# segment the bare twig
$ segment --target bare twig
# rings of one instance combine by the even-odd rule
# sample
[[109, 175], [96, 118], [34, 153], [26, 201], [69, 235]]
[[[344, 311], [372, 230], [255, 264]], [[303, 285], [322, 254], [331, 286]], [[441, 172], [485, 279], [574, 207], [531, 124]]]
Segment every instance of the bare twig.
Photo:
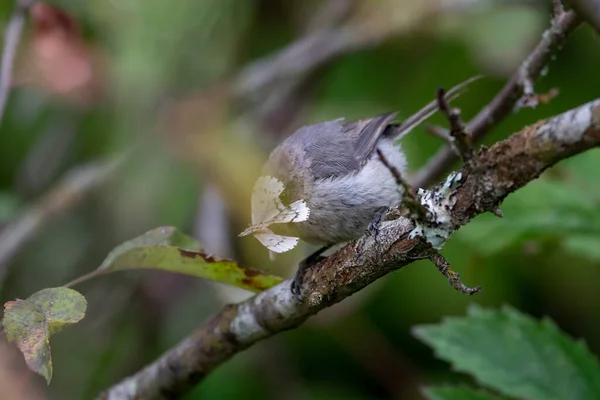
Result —
[[[344, 247], [307, 272], [304, 279], [306, 297], [301, 301], [289, 291], [290, 280], [235, 305], [226, 306], [211, 320], [146, 367], [106, 391], [98, 398], [116, 400], [136, 398], [153, 399], [166, 399], [178, 397], [194, 386], [218, 366], [239, 352], [258, 342], [278, 333], [298, 326], [310, 316], [340, 301], [389, 273], [420, 259], [431, 259], [434, 253], [430, 243], [421, 236], [411, 236], [416, 226], [414, 221], [406, 216], [382, 223], [377, 241], [364, 237], [358, 240], [363, 242], [361, 255], [357, 258], [353, 242]], [[445, 224], [454, 231], [481, 213], [494, 210], [505, 197], [538, 177], [543, 171], [561, 160], [595, 147], [600, 147], [600, 98], [567, 112], [525, 128], [488, 149], [479, 152], [477, 166], [467, 162], [456, 175], [455, 185], [433, 190], [432, 197], [441, 199], [448, 217]]]
[[416, 219], [423, 221], [427, 220], [428, 212], [426, 208], [420, 203], [413, 189], [403, 177], [399, 170], [391, 164], [380, 149], [376, 148], [377, 154], [381, 161], [392, 174], [397, 184], [403, 188], [403, 203]]
[[17, 0], [15, 6], [13, 13], [4, 33], [4, 43], [1, 66], [0, 79], [0, 124], [2, 121], [12, 85], [13, 67], [16, 56], [17, 49], [22, 33], [29, 7], [35, 2], [32, 0]]
[[438, 269], [447, 279], [451, 286], [458, 291], [465, 294], [470, 295], [481, 291], [481, 285], [474, 288], [470, 288], [463, 284], [460, 280], [460, 275], [452, 270], [449, 263], [439, 252], [435, 251], [429, 258], [431, 261]]
[[440, 88], [437, 96], [438, 106], [443, 115], [448, 119], [450, 126], [449, 136], [452, 138], [451, 143], [463, 161], [469, 161], [473, 155], [473, 147], [470, 134], [468, 133], [464, 124], [462, 121], [460, 109], [456, 108], [451, 108], [446, 99], [446, 93], [444, 89]]
[[[490, 131], [493, 126], [512, 112], [515, 106], [525, 91], [528, 82], [536, 80], [540, 75], [544, 67], [558, 48], [563, 42], [566, 36], [576, 28], [580, 22], [575, 13], [570, 11], [555, 17], [551, 27], [543, 33], [540, 41], [522, 64], [518, 71], [514, 73], [510, 79], [502, 89], [487, 106], [482, 109], [467, 125], [467, 129], [471, 134], [474, 143]], [[427, 187], [436, 182], [455, 160], [456, 156], [450, 145], [441, 149], [414, 175], [410, 181], [413, 187]]]
[[119, 158], [103, 163], [92, 163], [77, 168], [67, 173], [61, 181], [40, 199], [37, 203], [32, 205], [13, 221], [6, 225], [0, 233], [0, 285], [4, 278], [8, 264], [17, 253], [50, 218], [68, 209], [76, 203], [90, 191], [106, 180], [123, 162], [124, 158]]

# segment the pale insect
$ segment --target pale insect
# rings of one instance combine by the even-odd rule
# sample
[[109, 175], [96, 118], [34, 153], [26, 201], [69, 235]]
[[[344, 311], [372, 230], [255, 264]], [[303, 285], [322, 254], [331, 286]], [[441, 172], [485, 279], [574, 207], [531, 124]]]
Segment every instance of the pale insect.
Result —
[[302, 222], [308, 219], [310, 212], [309, 208], [304, 200], [298, 200], [285, 207], [279, 198], [284, 189], [284, 184], [279, 180], [270, 176], [261, 176], [254, 185], [252, 196], [252, 225], [238, 235], [243, 236], [251, 234], [265, 246], [270, 252], [270, 258], [273, 259], [275, 253], [282, 253], [291, 250], [299, 243], [299, 237], [285, 236], [276, 234], [267, 227], [274, 224]]

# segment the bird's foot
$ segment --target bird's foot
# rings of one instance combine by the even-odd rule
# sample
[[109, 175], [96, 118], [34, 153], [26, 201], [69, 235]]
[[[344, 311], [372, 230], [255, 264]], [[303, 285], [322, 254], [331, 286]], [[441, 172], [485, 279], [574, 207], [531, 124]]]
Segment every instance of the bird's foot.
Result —
[[377, 236], [379, 233], [379, 226], [384, 215], [388, 212], [388, 207], [382, 206], [376, 211], [372, 219], [367, 228], [367, 233], [369, 236], [373, 236], [374, 240], [377, 241]]
[[300, 297], [300, 293], [301, 289], [302, 281], [304, 274], [309, 268], [318, 263], [324, 260], [326, 257], [320, 255], [332, 246], [330, 245], [321, 248], [300, 262], [298, 268], [294, 277], [291, 284], [291, 291], [298, 300]]

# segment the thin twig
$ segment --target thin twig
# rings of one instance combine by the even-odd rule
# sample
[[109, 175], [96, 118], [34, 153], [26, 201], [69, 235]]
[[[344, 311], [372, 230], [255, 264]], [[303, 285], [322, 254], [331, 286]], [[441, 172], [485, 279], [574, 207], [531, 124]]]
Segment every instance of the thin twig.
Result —
[[[579, 25], [580, 21], [574, 12], [570, 11], [555, 17], [550, 28], [543, 33], [540, 41], [519, 68], [492, 101], [477, 114], [467, 125], [467, 130], [471, 133], [473, 142], [480, 140], [496, 124], [511, 113], [524, 92], [525, 80], [534, 81], [539, 77], [543, 69], [568, 34]], [[451, 146], [445, 146], [436, 153], [410, 180], [413, 187], [419, 188], [428, 187], [435, 183], [452, 164], [456, 159], [456, 155]]]
[[447, 279], [451, 286], [458, 291], [465, 294], [470, 295], [481, 291], [481, 285], [474, 288], [470, 288], [463, 284], [460, 280], [460, 275], [452, 270], [449, 263], [438, 251], [434, 251], [429, 258], [430, 260]]
[[22, 34], [29, 8], [33, 5], [34, 0], [17, 0], [15, 6], [13, 13], [4, 33], [4, 43], [2, 55], [0, 78], [0, 125], [2, 121], [12, 85], [13, 68], [19, 42]]
[[403, 177], [401, 173], [389, 162], [383, 153], [378, 147], [376, 151], [381, 161], [392, 174], [397, 184], [403, 188], [403, 204], [405, 204], [407, 208], [413, 215], [413, 217], [420, 221], [426, 221], [428, 218], [428, 212], [418, 199], [413, 189]]
[[107, 272], [104, 270], [95, 269], [97, 270], [90, 271], [90, 272], [78, 277], [63, 285], [64, 287], [71, 288], [74, 286], [78, 285], [89, 280], [99, 277], [105, 274]]
[[438, 89], [437, 98], [438, 106], [443, 115], [448, 119], [450, 126], [449, 134], [452, 139], [451, 142], [460, 157], [465, 161], [469, 161], [473, 155], [473, 147], [471, 139], [471, 135], [467, 132], [466, 128], [463, 122], [462, 122], [460, 109], [456, 108], [451, 108], [446, 98], [446, 93], [443, 88]]

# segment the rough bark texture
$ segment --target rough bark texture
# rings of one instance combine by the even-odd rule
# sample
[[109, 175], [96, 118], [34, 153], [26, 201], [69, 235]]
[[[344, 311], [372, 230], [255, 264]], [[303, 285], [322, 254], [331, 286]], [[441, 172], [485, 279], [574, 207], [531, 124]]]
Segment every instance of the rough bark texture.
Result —
[[[394, 220], [383, 222], [376, 242], [371, 236], [364, 237], [346, 246], [318, 265], [308, 270], [304, 277], [303, 302], [298, 301], [291, 293], [287, 281], [239, 304], [226, 306], [216, 316], [154, 362], [102, 394], [100, 399], [173, 399], [183, 394], [200, 381], [215, 368], [235, 354], [272, 335], [298, 326], [310, 316], [349, 296], [383, 276], [416, 260], [430, 258], [435, 250], [420, 236], [410, 235], [416, 226], [415, 222], [405, 216], [401, 216]], [[534, 124], [487, 149], [483, 149], [461, 169], [450, 190], [443, 190], [441, 186], [434, 188], [433, 193], [442, 199], [450, 218], [449, 226], [454, 231], [477, 215], [487, 211], [494, 211], [506, 196], [538, 177], [546, 169], [561, 160], [600, 145], [600, 98], [557, 116]]]

